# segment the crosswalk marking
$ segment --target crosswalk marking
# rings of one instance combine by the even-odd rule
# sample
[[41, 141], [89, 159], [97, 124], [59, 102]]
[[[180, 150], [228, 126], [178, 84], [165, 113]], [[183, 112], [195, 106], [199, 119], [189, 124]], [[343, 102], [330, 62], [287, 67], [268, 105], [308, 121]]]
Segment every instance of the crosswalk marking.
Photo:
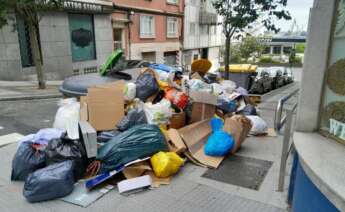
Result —
[[2, 147], [9, 144], [17, 142], [24, 137], [22, 134], [16, 133], [11, 133], [11, 134], [0, 136], [0, 147]]

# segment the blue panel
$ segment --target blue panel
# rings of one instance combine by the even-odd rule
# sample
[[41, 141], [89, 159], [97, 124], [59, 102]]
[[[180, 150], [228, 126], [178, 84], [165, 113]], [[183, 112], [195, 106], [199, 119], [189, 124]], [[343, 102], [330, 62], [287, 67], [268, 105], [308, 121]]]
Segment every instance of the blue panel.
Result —
[[325, 212], [337, 212], [339, 211], [318, 189], [311, 181], [305, 173], [299, 162], [298, 162], [296, 173], [295, 183], [293, 191], [292, 210], [294, 212], [318, 212], [316, 211]]
[[299, 162], [298, 158], [298, 154], [296, 153], [294, 153], [294, 157], [291, 171], [290, 177], [290, 181], [288, 193], [288, 204], [291, 205], [292, 203], [293, 194], [294, 192], [294, 188], [296, 177], [297, 166]]

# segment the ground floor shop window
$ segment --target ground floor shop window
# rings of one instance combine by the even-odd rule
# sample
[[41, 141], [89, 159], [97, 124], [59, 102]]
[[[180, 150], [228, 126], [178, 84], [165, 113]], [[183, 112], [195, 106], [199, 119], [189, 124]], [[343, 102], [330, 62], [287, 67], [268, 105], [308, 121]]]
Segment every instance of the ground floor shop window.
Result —
[[142, 55], [142, 59], [146, 61], [155, 63], [156, 61], [156, 52], [143, 52]]
[[96, 59], [95, 41], [94, 30], [93, 16], [85, 14], [69, 14], [69, 23], [71, 43], [72, 59], [73, 62], [92, 60]]
[[325, 80], [325, 84], [323, 96], [323, 101], [321, 109], [320, 129], [322, 133], [335, 139], [345, 144], [345, 21], [344, 17], [345, 11], [345, 0], [340, 0], [338, 7], [338, 13], [334, 13], [337, 15], [335, 23], [334, 31], [332, 32], [331, 47], [329, 58], [329, 65], [327, 69]]
[[167, 52], [164, 52], [164, 63], [168, 65], [173, 65], [171, 66], [177, 65], [177, 57], [178, 55], [176, 51], [171, 51]]

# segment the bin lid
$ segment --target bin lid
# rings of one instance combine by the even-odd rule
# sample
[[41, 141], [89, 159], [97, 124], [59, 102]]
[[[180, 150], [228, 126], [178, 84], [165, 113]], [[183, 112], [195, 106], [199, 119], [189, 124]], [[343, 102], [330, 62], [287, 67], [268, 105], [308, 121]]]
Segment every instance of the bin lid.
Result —
[[210, 61], [206, 59], [200, 59], [193, 61], [192, 65], [191, 66], [192, 73], [193, 72], [198, 72], [198, 73], [203, 75], [207, 73], [212, 66], [212, 65], [211, 61]]
[[[245, 64], [231, 64], [233, 65], [229, 65], [229, 68], [230, 72], [235, 73], [248, 72], [252, 73], [250, 72], [256, 72], [256, 71], [258, 67], [257, 65]], [[225, 71], [225, 67], [223, 66], [219, 68], [219, 71]]]
[[117, 49], [119, 50], [114, 51], [108, 58], [106, 62], [101, 66], [100, 70], [100, 74], [103, 76], [105, 76], [108, 71], [117, 63], [122, 56], [123, 55], [123, 51], [121, 49]]

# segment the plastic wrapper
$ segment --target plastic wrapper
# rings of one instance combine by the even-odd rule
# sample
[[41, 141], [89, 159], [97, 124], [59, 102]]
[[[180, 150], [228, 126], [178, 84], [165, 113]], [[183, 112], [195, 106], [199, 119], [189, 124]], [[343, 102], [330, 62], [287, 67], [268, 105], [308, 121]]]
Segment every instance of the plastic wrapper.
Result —
[[247, 104], [240, 112], [239, 110], [239, 114], [242, 114], [247, 116], [252, 115], [256, 116], [257, 114], [258, 116], [255, 106], [251, 105], [252, 104]]
[[46, 160], [48, 165], [56, 163], [59, 163], [67, 160], [71, 160], [75, 163], [74, 172], [75, 179], [76, 181], [82, 178], [86, 169], [87, 163], [86, 165], [87, 159], [85, 150], [83, 146], [79, 141], [80, 140], [71, 140], [66, 138], [62, 138], [60, 139], [56, 139], [51, 141], [46, 149]]
[[66, 196], [72, 192], [74, 187], [74, 183], [73, 168], [74, 165], [72, 161], [67, 161], [55, 164], [48, 166], [33, 173], [29, 175], [24, 185], [23, 194], [29, 202], [38, 202], [43, 201], [50, 200]]
[[136, 84], [132, 83], [127, 83], [125, 87], [124, 94], [124, 99], [128, 101], [129, 101], [133, 100], [136, 96]]
[[37, 150], [33, 147], [31, 142], [23, 142], [18, 148], [12, 162], [12, 167], [11, 180], [25, 181], [29, 174], [33, 172], [38, 169], [45, 167], [46, 162], [45, 158], [45, 154], [42, 150]]
[[66, 131], [67, 132], [67, 136], [71, 139], [79, 139], [78, 122], [79, 122], [80, 112], [80, 104], [81, 103], [77, 102], [76, 98], [71, 98], [67, 99], [64, 99], [60, 101], [59, 106], [60, 106], [56, 114], [55, 119], [53, 126], [55, 128], [61, 129]]
[[188, 86], [191, 92], [192, 91], [198, 91], [211, 93], [213, 92], [213, 88], [211, 84], [208, 84], [198, 79], [193, 79], [188, 81]]
[[147, 120], [149, 124], [154, 124], [159, 125], [164, 124], [168, 124], [170, 119], [172, 115], [171, 105], [170, 101], [166, 99], [162, 99], [159, 103], [155, 104], [149, 103], [145, 103], [144, 108], [145, 113]]
[[159, 152], [151, 157], [151, 164], [154, 172], [157, 177], [162, 177], [160, 178], [168, 177], [177, 173], [184, 162], [184, 160], [174, 152]]
[[170, 89], [166, 89], [165, 96], [165, 98], [169, 100], [172, 104], [176, 105], [178, 108], [183, 109], [187, 106], [189, 98], [184, 92], [181, 92], [174, 88], [168, 88]]
[[101, 162], [100, 172], [104, 173], [115, 170], [129, 162], [151, 156], [159, 151], [163, 151], [167, 150], [167, 147], [164, 136], [158, 126], [145, 124], [135, 126], [124, 132], [116, 136], [101, 147], [100, 147], [98, 151], [97, 160]]
[[139, 75], [136, 81], [136, 97], [145, 102], [148, 98], [155, 94], [159, 92], [160, 89], [157, 80], [156, 80], [154, 71], [150, 69], [146, 69], [144, 72]]
[[259, 135], [266, 134], [268, 129], [267, 122], [260, 117], [258, 116], [254, 116], [250, 115], [252, 116], [245, 116], [251, 121], [252, 125], [252, 127], [250, 131], [250, 134], [255, 135]]
[[205, 154], [209, 156], [220, 157], [224, 156], [230, 152], [233, 147], [235, 143], [235, 142], [232, 136], [223, 130], [223, 124], [222, 120], [217, 118], [213, 118], [210, 123], [212, 130], [212, 132], [208, 139], [204, 149]]
[[217, 102], [217, 108], [222, 110], [225, 114], [226, 113], [236, 112], [237, 108], [237, 104], [236, 101], [232, 100], [230, 100], [230, 99], [223, 96], [219, 96], [221, 97], [218, 97]]

